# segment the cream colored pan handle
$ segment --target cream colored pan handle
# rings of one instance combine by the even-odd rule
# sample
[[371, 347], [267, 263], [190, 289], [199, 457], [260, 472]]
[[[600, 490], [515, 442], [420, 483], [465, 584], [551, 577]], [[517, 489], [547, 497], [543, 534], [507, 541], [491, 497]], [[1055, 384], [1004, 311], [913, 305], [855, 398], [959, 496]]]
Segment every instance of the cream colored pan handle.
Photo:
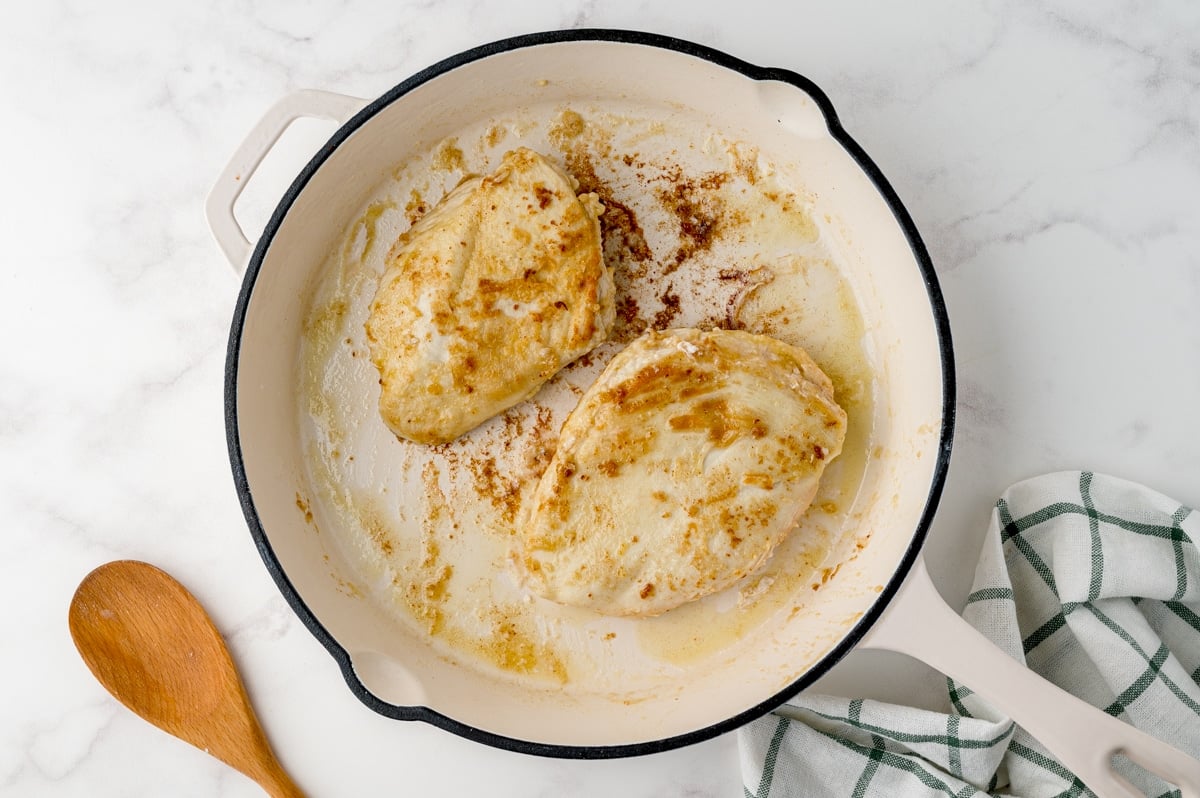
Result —
[[252, 175], [289, 125], [297, 119], [308, 117], [344, 123], [367, 104], [368, 100], [335, 93], [313, 90], [302, 90], [286, 96], [269, 109], [239, 147], [211, 190], [206, 203], [206, 215], [213, 235], [234, 268], [244, 270], [253, 246], [234, 215], [234, 204]]
[[921, 557], [883, 617], [868, 633], [859, 647], [884, 649], [912, 656], [965, 685], [1004, 712], [1039, 741], [1101, 798], [1128, 798], [1143, 794], [1112, 769], [1112, 755], [1121, 754], [1180, 788], [1184, 798], [1200, 798], [1200, 762], [1128, 724], [1072, 696], [1007, 655], [950, 608], [936, 590]]

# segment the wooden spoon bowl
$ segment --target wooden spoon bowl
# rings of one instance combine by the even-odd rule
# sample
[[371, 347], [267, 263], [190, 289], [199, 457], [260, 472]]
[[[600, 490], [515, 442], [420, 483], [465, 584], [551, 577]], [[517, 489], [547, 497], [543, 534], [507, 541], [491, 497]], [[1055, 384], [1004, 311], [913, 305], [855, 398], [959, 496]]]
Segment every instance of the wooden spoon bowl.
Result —
[[162, 570], [143, 562], [124, 560], [102, 565], [84, 578], [73, 597], [69, 611], [69, 629], [80, 655], [99, 681], [117, 700], [151, 723], [206, 752], [248, 776], [276, 798], [303, 798], [303, 794], [287, 775], [273, 753], [252, 708], [224, 641], [200, 603], [177, 581]]

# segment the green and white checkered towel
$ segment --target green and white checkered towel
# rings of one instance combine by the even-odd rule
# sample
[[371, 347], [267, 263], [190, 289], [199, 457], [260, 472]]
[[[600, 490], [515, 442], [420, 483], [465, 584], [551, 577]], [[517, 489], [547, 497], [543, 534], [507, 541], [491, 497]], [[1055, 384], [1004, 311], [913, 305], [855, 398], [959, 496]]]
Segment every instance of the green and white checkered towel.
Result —
[[[997, 502], [964, 617], [1002, 649], [1061, 687], [1194, 756], [1200, 758], [1200, 550], [1200, 513], [1136, 484], [1090, 472], [1062, 472], [1015, 484]], [[751, 798], [898, 796], [946, 796], [956, 798], [994, 793], [1026, 797], [1093, 795], [1029, 735], [961, 685], [947, 679], [952, 715], [877, 702], [805, 694], [740, 731], [744, 797]], [[1117, 768], [1149, 796], [1179, 796], [1166, 783], [1134, 767]]]

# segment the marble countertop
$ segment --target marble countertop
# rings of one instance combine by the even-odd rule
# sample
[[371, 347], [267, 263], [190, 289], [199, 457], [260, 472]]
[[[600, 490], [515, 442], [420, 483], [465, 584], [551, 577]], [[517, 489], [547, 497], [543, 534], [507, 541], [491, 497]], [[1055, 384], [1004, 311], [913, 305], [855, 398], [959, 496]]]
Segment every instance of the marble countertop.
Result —
[[[87, 4], [53, 0], [9, 8], [0, 36], [0, 93], [5, 174], [0, 193], [0, 229], [7, 253], [0, 275], [4, 345], [0, 353], [0, 504], [6, 549], [0, 563], [4, 653], [0, 660], [0, 794], [26, 796], [260, 796], [250, 781], [133, 716], [100, 689], [74, 651], [65, 623], [69, 598], [81, 578], [102, 561], [137, 557], [167, 568], [197, 594], [226, 634], [279, 756], [311, 795], [713, 796], [739, 793], [736, 739], [730, 735], [678, 751], [629, 760], [590, 762], [546, 760], [486, 748], [428, 726], [382, 719], [352, 697], [334, 663], [281, 599], [250, 542], [229, 474], [221, 412], [226, 335], [239, 281], [207, 231], [202, 206], [209, 187], [245, 133], [274, 100], [297, 88], [321, 88], [372, 98], [428, 64], [476, 44], [524, 32], [578, 26], [640, 28], [692, 39], [760, 64], [788, 67], [811, 78], [829, 94], [847, 128], [886, 173], [925, 237], [946, 296], [956, 345], [959, 423], [948, 483], [928, 547], [930, 569], [951, 602], [963, 600], [992, 501], [1012, 481], [1050, 470], [1085, 467], [1140, 481], [1193, 506], [1200, 504], [1200, 22], [1200, 7], [1182, 0], [1139, 5], [921, 0], [899, 5], [678, 2], [514, 2], [503, 8], [467, 0]], [[913, 664], [854, 653], [825, 686], [936, 703], [938, 680]], [[303, 158], [330, 130], [300, 130], [243, 206], [251, 227], [261, 224]], [[884, 666], [898, 675], [870, 680]]]

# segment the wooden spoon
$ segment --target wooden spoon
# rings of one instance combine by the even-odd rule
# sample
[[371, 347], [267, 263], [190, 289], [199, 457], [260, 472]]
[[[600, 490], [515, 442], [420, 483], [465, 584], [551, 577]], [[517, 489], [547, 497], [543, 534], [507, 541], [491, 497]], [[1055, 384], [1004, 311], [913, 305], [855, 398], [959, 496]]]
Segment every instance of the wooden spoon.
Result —
[[69, 612], [69, 629], [80, 655], [102, 685], [118, 700], [150, 723], [214, 756], [256, 781], [273, 798], [303, 798], [303, 794], [284, 771], [270, 748], [224, 642], [203, 607], [178, 581], [152, 565], [136, 561], [115, 561], [99, 567], [85, 577], [73, 597]]

